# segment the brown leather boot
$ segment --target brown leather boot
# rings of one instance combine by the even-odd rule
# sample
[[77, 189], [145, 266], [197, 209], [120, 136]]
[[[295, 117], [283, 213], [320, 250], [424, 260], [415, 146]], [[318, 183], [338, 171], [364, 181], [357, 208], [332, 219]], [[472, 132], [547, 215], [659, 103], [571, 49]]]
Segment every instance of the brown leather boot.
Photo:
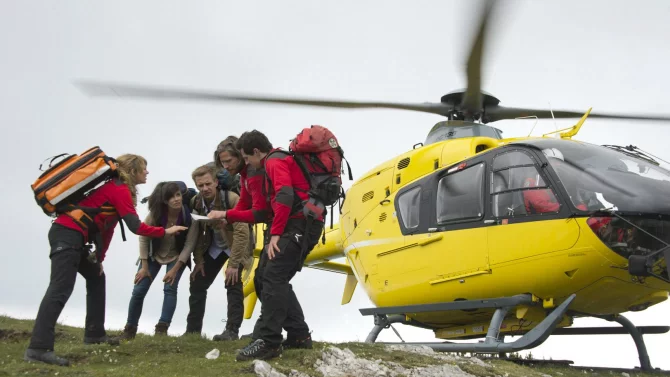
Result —
[[169, 324], [163, 322], [159, 322], [155, 327], [155, 335], [168, 335], [167, 331], [168, 333]]
[[119, 337], [119, 340], [130, 340], [135, 338], [137, 331], [137, 326], [134, 326], [126, 325], [122, 333]]

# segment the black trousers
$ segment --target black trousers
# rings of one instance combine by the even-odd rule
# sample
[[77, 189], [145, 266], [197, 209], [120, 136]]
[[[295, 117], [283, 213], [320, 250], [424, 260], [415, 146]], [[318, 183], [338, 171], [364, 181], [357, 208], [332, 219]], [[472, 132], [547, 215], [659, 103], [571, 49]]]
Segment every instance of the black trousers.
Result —
[[[203, 320], [206, 307], [207, 291], [215, 279], [219, 274], [228, 257], [223, 251], [215, 260], [210, 255], [205, 251], [204, 260], [205, 277], [198, 273], [190, 283], [189, 312], [187, 316], [187, 325], [186, 332], [200, 333], [202, 330]], [[243, 320], [244, 306], [243, 285], [241, 281], [242, 275], [242, 266], [240, 265], [238, 269], [239, 273], [237, 283], [233, 285], [226, 285], [227, 299], [227, 316], [226, 329], [236, 332], [238, 332]]]
[[55, 326], [60, 315], [74, 288], [78, 272], [85, 278], [87, 294], [86, 298], [87, 310], [85, 325], [85, 337], [100, 337], [106, 335], [104, 327], [105, 318], [106, 280], [104, 273], [100, 276], [100, 263], [93, 264], [87, 260], [87, 253], [83, 247], [83, 236], [79, 232], [62, 226], [58, 224], [53, 224], [48, 235], [50, 246], [51, 271], [50, 282], [39, 308], [29, 347], [35, 349], [53, 350], [55, 339]]
[[[302, 267], [308, 252], [312, 250], [318, 241], [323, 230], [323, 222], [314, 222], [307, 233], [305, 233], [306, 224], [304, 220], [298, 220], [290, 219], [278, 243], [280, 250], [272, 260], [267, 257], [267, 250], [263, 251], [256, 271], [255, 284], [256, 291], [262, 303], [261, 312], [254, 331], [255, 337], [262, 339], [271, 346], [277, 346], [283, 341], [282, 328], [286, 329], [288, 338], [302, 338], [309, 335], [309, 328], [305, 320], [301, 306], [289, 282]], [[303, 237], [307, 237], [307, 249], [303, 255], [302, 248]]]

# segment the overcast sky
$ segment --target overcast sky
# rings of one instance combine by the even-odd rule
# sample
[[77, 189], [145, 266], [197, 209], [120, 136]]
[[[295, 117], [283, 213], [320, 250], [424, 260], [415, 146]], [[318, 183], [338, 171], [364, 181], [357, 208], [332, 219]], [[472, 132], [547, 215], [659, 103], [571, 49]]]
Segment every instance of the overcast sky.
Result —
[[[187, 1], [0, 1], [0, 122], [5, 133], [0, 140], [0, 165], [3, 173], [2, 222], [0, 313], [23, 318], [34, 318], [49, 281], [48, 232], [50, 221], [35, 204], [29, 186], [39, 174], [38, 165], [46, 158], [63, 152], [79, 153], [96, 144], [109, 154], [138, 153], [148, 158], [149, 179], [139, 190], [144, 197], [160, 180], [190, 180], [190, 171], [211, 159], [213, 148], [226, 136], [255, 128], [267, 133], [276, 146], [284, 146], [303, 127], [318, 123], [330, 127], [340, 139], [356, 178], [379, 163], [413, 147], [441, 117], [434, 115], [392, 110], [339, 110], [231, 103], [222, 104], [88, 98], [71, 85], [72, 79], [85, 78], [208, 89], [367, 100], [419, 102], [438, 101], [443, 94], [465, 86], [464, 63], [475, 4], [463, 1], [340, 1], [334, 2], [286, 1], [279, 2]], [[667, 75], [670, 1], [506, 1], [491, 29], [482, 88], [501, 99], [501, 105], [601, 111], [669, 113], [670, 79]], [[373, 324], [370, 317], [362, 317], [357, 309], [372, 306], [360, 286], [349, 305], [339, 306], [345, 276], [305, 269], [292, 281], [315, 339], [331, 341], [364, 340]], [[577, 365], [631, 367], [639, 365], [633, 341], [627, 336], [573, 337], [554, 337], [532, 351], [535, 356], [574, 360]], [[588, 120], [577, 139], [599, 144], [635, 145], [670, 161], [667, 145], [670, 123]], [[107, 327], [114, 330], [124, 327], [138, 252], [137, 236], [129, 233], [127, 243], [117, 234], [107, 255]], [[210, 336], [223, 330], [226, 302], [221, 276], [210, 289], [204, 331]], [[160, 313], [163, 293], [160, 281], [155, 282], [145, 301], [139, 331], [152, 333]], [[83, 327], [85, 312], [85, 284], [81, 276], [59, 321]], [[670, 334], [645, 336], [653, 367], [670, 368], [667, 350]], [[643, 312], [627, 314], [638, 325], [669, 325], [670, 303], [662, 303]], [[171, 334], [182, 334], [188, 309], [188, 280], [185, 274], [181, 281]], [[495, 123], [507, 136], [528, 135], [535, 121], [507, 121]], [[397, 325], [405, 341], [434, 341], [433, 332]], [[534, 135], [572, 125], [574, 120], [541, 120], [534, 129]], [[241, 333], [250, 332], [261, 308], [258, 304], [252, 319], [243, 322]], [[576, 325], [612, 325], [602, 320], [577, 320]], [[385, 330], [378, 340], [397, 341], [392, 331]], [[146, 206], [138, 206], [141, 217], [146, 215]]]

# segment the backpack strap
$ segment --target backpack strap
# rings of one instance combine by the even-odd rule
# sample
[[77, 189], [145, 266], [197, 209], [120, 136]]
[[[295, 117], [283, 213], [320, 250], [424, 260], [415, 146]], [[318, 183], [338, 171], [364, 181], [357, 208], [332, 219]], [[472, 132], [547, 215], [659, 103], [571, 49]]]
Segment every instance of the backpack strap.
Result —
[[220, 193], [222, 197], [222, 201], [224, 205], [224, 210], [226, 210], [226, 211], [230, 209], [229, 191], [227, 190], [220, 190]]

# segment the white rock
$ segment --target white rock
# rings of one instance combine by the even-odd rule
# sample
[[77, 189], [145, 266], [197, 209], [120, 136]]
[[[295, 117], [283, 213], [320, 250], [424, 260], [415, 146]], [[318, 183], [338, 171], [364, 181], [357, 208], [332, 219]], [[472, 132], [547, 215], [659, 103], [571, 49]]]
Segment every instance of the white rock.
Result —
[[486, 363], [482, 360], [476, 357], [472, 357], [468, 360], [473, 364], [489, 368], [491, 365]]
[[268, 363], [264, 361], [260, 360], [253, 360], [254, 371], [257, 375], [261, 377], [287, 377], [284, 373], [279, 372], [275, 369]]
[[214, 349], [212, 350], [206, 354], [206, 358], [211, 360], [219, 358], [220, 352], [218, 349]]
[[[447, 364], [426, 367], [404, 368], [400, 364], [391, 362], [383, 362], [380, 360], [371, 360], [359, 358], [348, 349], [342, 350], [333, 346], [331, 346], [322, 352], [322, 359], [315, 362], [315, 369], [325, 376], [341, 377], [354, 375], [360, 377], [396, 376], [401, 375], [409, 377], [440, 377], [444, 376], [463, 377], [473, 377], [456, 366]], [[424, 354], [429, 354], [433, 350], [428, 351], [419, 347], [415, 350]]]
[[442, 360], [451, 361], [455, 361], [460, 359], [460, 357], [456, 355], [452, 355], [447, 353], [435, 352], [431, 347], [423, 345], [406, 345], [398, 344], [396, 345], [387, 345], [386, 349], [390, 351], [400, 351], [413, 353], [421, 355], [426, 356], [437, 358]]

